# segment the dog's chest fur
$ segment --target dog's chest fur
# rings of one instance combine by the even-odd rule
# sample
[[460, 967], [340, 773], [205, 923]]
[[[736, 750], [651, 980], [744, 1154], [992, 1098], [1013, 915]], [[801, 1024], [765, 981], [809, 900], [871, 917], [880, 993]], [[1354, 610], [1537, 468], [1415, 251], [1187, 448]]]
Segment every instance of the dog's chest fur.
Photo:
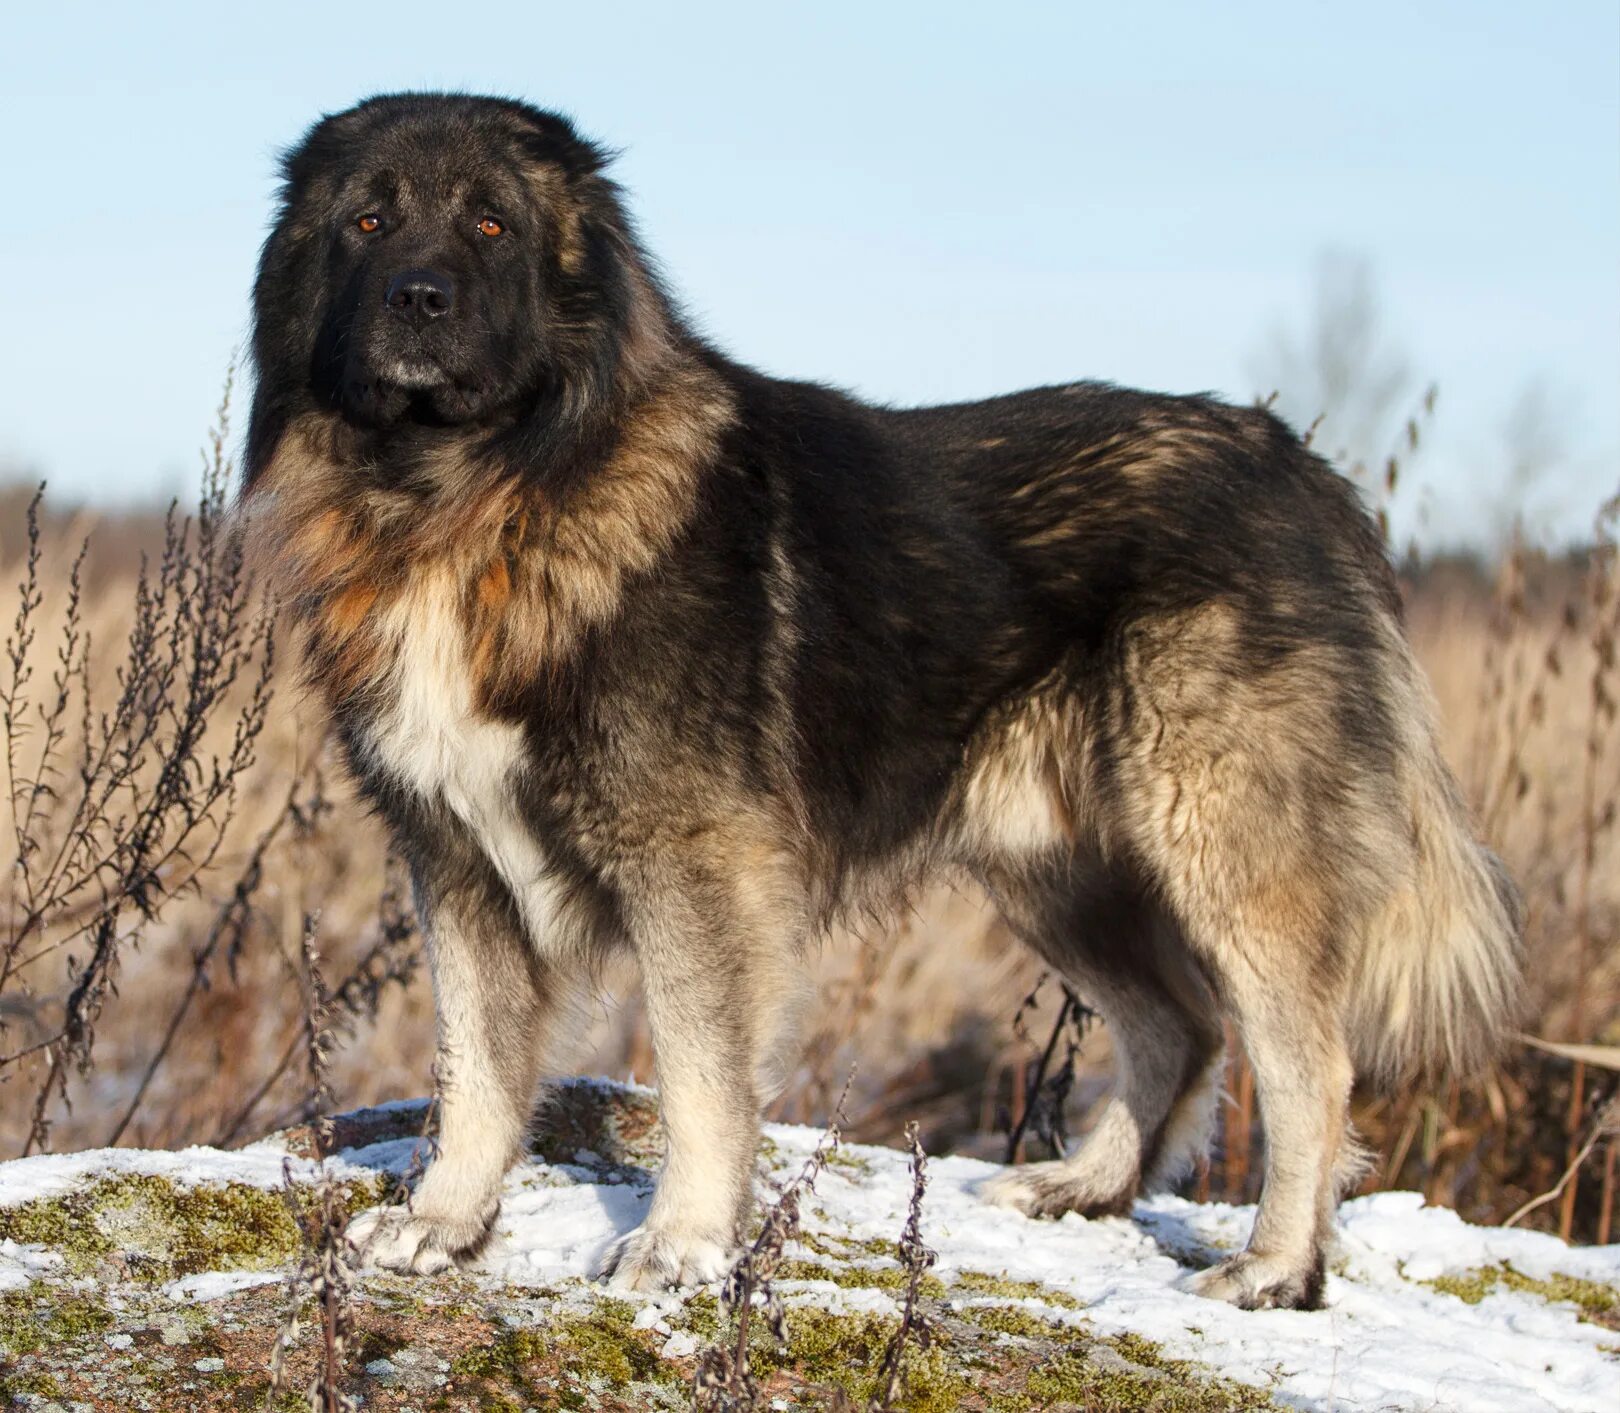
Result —
[[503, 879], [520, 909], [533, 941], [544, 941], [552, 915], [552, 888], [542, 847], [522, 815], [518, 795], [527, 760], [521, 727], [491, 718], [475, 709], [463, 615], [457, 611], [454, 585], [440, 578], [421, 585], [388, 611], [385, 630], [392, 663], [380, 706], [362, 732], [369, 761], [428, 804], [445, 808], [459, 820]]

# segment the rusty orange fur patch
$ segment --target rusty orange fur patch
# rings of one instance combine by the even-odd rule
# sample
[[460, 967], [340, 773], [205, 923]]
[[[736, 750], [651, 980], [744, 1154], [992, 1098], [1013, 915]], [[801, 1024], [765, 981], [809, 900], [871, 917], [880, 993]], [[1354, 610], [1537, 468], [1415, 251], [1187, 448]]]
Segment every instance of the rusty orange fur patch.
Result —
[[355, 583], [333, 598], [327, 609], [325, 620], [325, 630], [337, 638], [346, 637], [354, 633], [377, 600], [378, 590], [373, 584]]
[[480, 608], [487, 612], [498, 611], [504, 607], [511, 595], [512, 588], [510, 575], [505, 558], [494, 559], [478, 582], [478, 598]]

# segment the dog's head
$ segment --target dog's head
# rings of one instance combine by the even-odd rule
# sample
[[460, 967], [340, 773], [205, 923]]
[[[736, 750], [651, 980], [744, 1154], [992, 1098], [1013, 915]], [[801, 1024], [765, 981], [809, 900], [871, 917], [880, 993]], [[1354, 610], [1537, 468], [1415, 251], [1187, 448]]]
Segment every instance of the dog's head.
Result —
[[260, 383], [248, 467], [250, 481], [265, 450], [261, 433], [299, 412], [326, 411], [356, 428], [381, 433], [496, 424], [528, 415], [547, 398], [579, 400], [609, 380], [638, 292], [639, 263], [613, 188], [600, 174], [606, 156], [561, 117], [514, 101], [451, 95], [408, 94], [378, 97], [317, 123], [285, 159], [281, 208], [263, 251], [255, 292], [254, 354]]

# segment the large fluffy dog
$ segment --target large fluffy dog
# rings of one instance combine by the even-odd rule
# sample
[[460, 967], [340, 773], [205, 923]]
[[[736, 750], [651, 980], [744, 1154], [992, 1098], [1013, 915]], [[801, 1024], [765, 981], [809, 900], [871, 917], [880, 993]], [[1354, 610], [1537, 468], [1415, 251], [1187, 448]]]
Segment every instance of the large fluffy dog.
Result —
[[476, 1252], [487, 1238], [554, 1033], [604, 953], [628, 948], [641, 966], [656, 1055], [668, 1156], [647, 1220], [606, 1257], [613, 1281], [640, 1289], [718, 1277], [748, 1209], [760, 1107], [774, 1080], [804, 951], [830, 922], [946, 869], [981, 881], [1017, 932], [1104, 1013], [1120, 1054], [1119, 1093], [1075, 1157], [1008, 1171], [990, 1195], [1032, 1216], [1125, 1211], [1142, 1186], [1171, 1180], [1207, 1143], [1226, 1013], [1236, 1022], [1256, 1071], [1268, 1145], [1264, 1195], [1248, 1249], [1196, 1278], [1197, 1290], [1249, 1306], [1316, 1304], [1337, 1187], [1356, 1164], [1345, 1113], [1353, 1075], [1486, 1057], [1507, 1020], [1520, 980], [1515, 893], [1478, 844], [1436, 746], [1431, 702], [1402, 634], [1396, 584], [1353, 490], [1267, 412], [1080, 382], [969, 405], [893, 411], [736, 365], [685, 327], [638, 248], [600, 152], [557, 116], [506, 100], [408, 94], [378, 98], [318, 123], [286, 160], [282, 204], [258, 273], [246, 500], [360, 783], [410, 861], [431, 947], [441, 1033], [442, 1148], [408, 1207], [368, 1214], [355, 1229], [380, 1265], [426, 1272]]

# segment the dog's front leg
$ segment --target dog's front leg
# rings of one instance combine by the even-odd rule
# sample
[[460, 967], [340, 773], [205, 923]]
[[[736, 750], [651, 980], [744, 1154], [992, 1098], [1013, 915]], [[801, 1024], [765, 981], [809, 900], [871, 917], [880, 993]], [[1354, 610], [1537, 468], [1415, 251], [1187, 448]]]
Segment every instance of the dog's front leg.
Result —
[[568, 1004], [567, 979], [530, 941], [511, 898], [485, 862], [467, 850], [447, 850], [413, 869], [416, 899], [430, 954], [439, 1033], [437, 1063], [441, 1108], [438, 1152], [407, 1205], [376, 1208], [357, 1216], [347, 1233], [367, 1261], [387, 1269], [430, 1274], [476, 1257], [487, 1241], [498, 1211], [503, 1175], [521, 1152], [548, 1037], [558, 1028], [558, 1012]]
[[603, 1261], [602, 1274], [620, 1289], [651, 1290], [705, 1283], [723, 1277], [736, 1250], [750, 1210], [762, 1104], [773, 1052], [790, 1019], [782, 998], [796, 993], [791, 910], [761, 906], [756, 878], [657, 880], [645, 893], [631, 932], [641, 970], [657, 1071], [666, 1158], [645, 1223], [613, 1244]]

